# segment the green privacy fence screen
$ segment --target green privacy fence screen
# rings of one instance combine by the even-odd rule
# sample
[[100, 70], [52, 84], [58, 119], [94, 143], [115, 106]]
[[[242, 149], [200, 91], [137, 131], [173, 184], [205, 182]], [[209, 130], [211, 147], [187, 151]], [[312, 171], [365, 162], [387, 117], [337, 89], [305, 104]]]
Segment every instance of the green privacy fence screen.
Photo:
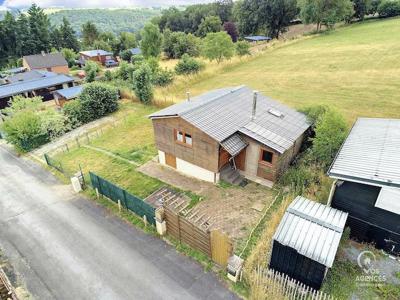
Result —
[[155, 225], [155, 209], [147, 203], [141, 199], [131, 194], [125, 190], [108, 181], [101, 177], [91, 172], [89, 172], [90, 177], [93, 188], [98, 189], [99, 193], [105, 196], [113, 201], [117, 203], [119, 199], [122, 206], [125, 208], [130, 210], [142, 218], [146, 214], [147, 221], [154, 225]]

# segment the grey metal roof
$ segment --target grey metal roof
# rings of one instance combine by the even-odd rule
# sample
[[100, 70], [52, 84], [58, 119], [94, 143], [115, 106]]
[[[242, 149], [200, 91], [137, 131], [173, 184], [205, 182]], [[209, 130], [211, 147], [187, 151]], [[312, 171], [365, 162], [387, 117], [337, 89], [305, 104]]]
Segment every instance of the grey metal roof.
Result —
[[[251, 119], [253, 98], [253, 91], [247, 87], [243, 86], [238, 87], [221, 89], [212, 91], [194, 98], [188, 101], [173, 105], [158, 112], [152, 114], [149, 118], [157, 118], [179, 116], [206, 133], [220, 143], [236, 132], [240, 132], [272, 148], [281, 153], [290, 148], [299, 137], [308, 129], [310, 125], [305, 115], [299, 112], [258, 93], [256, 114], [254, 120]], [[278, 117], [271, 113], [271, 109], [282, 113], [282, 117]]]
[[142, 53], [140, 48], [132, 48], [128, 50], [130, 51], [132, 55], [138, 55]]
[[346, 222], [348, 214], [339, 210], [330, 207], [307, 199], [298, 195], [295, 200], [290, 204], [275, 233], [273, 239], [281, 244], [295, 249], [298, 253], [322, 264], [329, 268], [332, 267], [339, 244]]
[[27, 81], [33, 80], [46, 77], [54, 76], [58, 75], [56, 73], [52, 72], [43, 71], [39, 70], [31, 70], [33, 71], [28, 71], [10, 76], [7, 77], [7, 81], [10, 83], [14, 83], [18, 82]]
[[266, 40], [268, 41], [272, 39], [271, 37], [263, 36], [247, 36], [243, 38], [250, 41], [266, 41]]
[[52, 74], [51, 75], [32, 80], [13, 83], [8, 84], [0, 86], [0, 98], [8, 97], [39, 89], [46, 88], [58, 85], [65, 83], [73, 82], [74, 78], [63, 74], [59, 74], [53, 75], [55, 73], [47, 72]]
[[347, 138], [343, 144], [328, 173], [329, 177], [353, 181], [359, 181], [372, 184], [389, 186], [400, 187], [400, 119], [359, 118], [355, 123]]
[[96, 50], [90, 50], [78, 52], [81, 54], [82, 54], [86, 56], [93, 57], [100, 55], [101, 56], [109, 55], [113, 55], [113, 53], [100, 49]]
[[220, 143], [223, 148], [232, 156], [235, 156], [240, 153], [243, 149], [247, 147], [248, 143], [247, 143], [241, 138], [239, 134], [234, 134], [232, 135]]
[[68, 88], [57, 90], [56, 93], [57, 93], [63, 97], [68, 100], [76, 98], [80, 95], [83, 89], [83, 86], [76, 86]]
[[23, 57], [31, 69], [40, 68], [45, 68], [57, 66], [64, 66], [69, 64], [67, 62], [61, 53], [57, 52], [55, 53], [46, 53], [33, 55], [25, 56]]

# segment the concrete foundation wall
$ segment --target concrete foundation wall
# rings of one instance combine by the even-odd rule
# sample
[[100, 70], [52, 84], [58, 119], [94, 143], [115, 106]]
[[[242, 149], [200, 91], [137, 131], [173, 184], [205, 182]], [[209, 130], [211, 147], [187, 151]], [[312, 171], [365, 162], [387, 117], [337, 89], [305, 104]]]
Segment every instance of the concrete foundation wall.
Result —
[[165, 157], [165, 152], [158, 150], [159, 163], [160, 163], [164, 165], [166, 164]]
[[214, 183], [216, 180], [216, 173], [210, 171], [190, 163], [178, 158], [176, 159], [177, 169], [177, 170], [182, 172], [190, 176], [206, 181]]

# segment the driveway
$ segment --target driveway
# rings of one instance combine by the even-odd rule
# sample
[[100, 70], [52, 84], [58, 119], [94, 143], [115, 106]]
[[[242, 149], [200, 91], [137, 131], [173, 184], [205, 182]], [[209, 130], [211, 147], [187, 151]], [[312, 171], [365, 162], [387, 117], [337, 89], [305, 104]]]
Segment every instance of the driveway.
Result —
[[61, 184], [49, 173], [36, 164], [16, 157], [0, 144], [0, 247], [8, 258], [18, 279], [35, 299], [237, 299], [212, 273], [204, 272], [202, 267], [190, 259], [181, 255], [161, 240], [146, 234], [115, 217], [108, 215], [106, 211], [91, 201], [72, 193], [69, 187]]

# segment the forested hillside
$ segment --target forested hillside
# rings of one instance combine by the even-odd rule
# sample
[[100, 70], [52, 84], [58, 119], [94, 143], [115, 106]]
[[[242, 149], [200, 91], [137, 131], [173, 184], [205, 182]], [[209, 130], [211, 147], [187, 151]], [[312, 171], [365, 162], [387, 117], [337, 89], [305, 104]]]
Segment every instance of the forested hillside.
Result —
[[66, 17], [71, 24], [72, 27], [80, 36], [82, 25], [89, 21], [93, 22], [100, 31], [109, 31], [117, 34], [124, 31], [131, 32], [135, 32], [141, 29], [148, 20], [161, 14], [161, 9], [141, 8], [136, 9], [83, 9], [55, 10], [44, 11], [48, 14], [51, 24], [57, 26], [61, 24], [64, 16]]

